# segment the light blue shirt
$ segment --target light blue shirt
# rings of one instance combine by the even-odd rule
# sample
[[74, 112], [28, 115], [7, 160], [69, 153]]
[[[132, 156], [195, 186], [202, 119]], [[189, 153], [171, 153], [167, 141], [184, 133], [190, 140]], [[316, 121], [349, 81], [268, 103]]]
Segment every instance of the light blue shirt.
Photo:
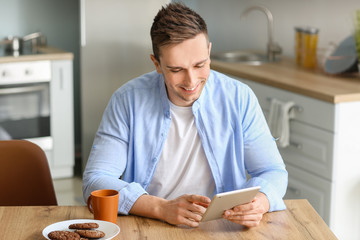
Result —
[[[223, 74], [211, 70], [208, 80], [198, 100], [193, 103], [192, 109], [196, 125], [215, 183], [215, 193], [217, 193], [255, 186], [261, 186], [261, 191], [268, 197], [270, 204], [270, 211], [282, 210], [286, 208], [282, 198], [286, 192], [288, 175], [284, 163], [269, 129], [256, 97], [248, 86]], [[135, 201], [142, 195], [146, 193], [146, 189], [151, 180], [163, 148], [171, 124], [170, 108], [163, 76], [155, 71], [134, 79], [125, 84], [114, 93], [105, 111], [100, 125], [95, 137], [94, 142], [83, 177], [83, 192], [85, 200], [91, 192], [98, 189], [114, 189], [120, 192], [118, 213], [128, 214]], [[247, 180], [246, 170], [251, 178]]]

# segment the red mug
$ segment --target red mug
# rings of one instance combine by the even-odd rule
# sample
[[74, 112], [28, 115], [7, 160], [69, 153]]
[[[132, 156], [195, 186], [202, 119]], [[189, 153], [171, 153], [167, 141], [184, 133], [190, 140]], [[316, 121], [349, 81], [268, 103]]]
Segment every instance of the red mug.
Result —
[[87, 206], [90, 212], [94, 214], [94, 219], [99, 220], [108, 221], [116, 224], [117, 222], [118, 207], [119, 197], [119, 192], [115, 190], [107, 189], [103, 189], [101, 190], [97, 190], [92, 192], [87, 201]]

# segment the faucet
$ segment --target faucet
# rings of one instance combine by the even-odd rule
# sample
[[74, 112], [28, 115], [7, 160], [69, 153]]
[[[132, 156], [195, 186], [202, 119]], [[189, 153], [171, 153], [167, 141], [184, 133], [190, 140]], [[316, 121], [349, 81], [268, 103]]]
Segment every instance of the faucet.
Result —
[[265, 7], [255, 5], [257, 6], [252, 6], [248, 8], [242, 13], [241, 18], [244, 18], [250, 12], [254, 10], [259, 10], [263, 12], [266, 15], [268, 24], [268, 35], [267, 52], [267, 56], [269, 61], [275, 61], [275, 58], [276, 54], [280, 54], [282, 51], [281, 47], [275, 42], [273, 40], [273, 18], [272, 14], [269, 9], [268, 9]]

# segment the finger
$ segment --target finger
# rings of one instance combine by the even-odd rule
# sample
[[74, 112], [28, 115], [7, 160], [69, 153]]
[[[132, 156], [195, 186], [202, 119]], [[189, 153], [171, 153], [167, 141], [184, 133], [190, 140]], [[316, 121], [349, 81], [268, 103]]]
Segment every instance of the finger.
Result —
[[190, 227], [197, 227], [199, 226], [199, 222], [197, 221], [192, 220], [194, 219], [184, 218], [183, 221], [183, 223], [181, 223]]
[[196, 222], [200, 222], [202, 218], [202, 214], [200, 213], [198, 213], [190, 211], [187, 211], [183, 213], [183, 216], [186, 218]]
[[243, 215], [256, 214], [260, 214], [258, 213], [264, 214], [265, 212], [264, 208], [260, 206], [259, 207], [249, 210], [243, 211], [239, 211], [238, 209], [231, 212], [233, 216], [234, 215]]
[[186, 218], [193, 219], [193, 221], [199, 222], [202, 218], [202, 216], [206, 210], [205, 208], [201, 206], [194, 203], [186, 202], [187, 203], [183, 203], [181, 207], [178, 208], [177, 213], [177, 218], [178, 218], [176, 222], [178, 222], [182, 221], [182, 218]]
[[224, 218], [229, 219], [227, 220], [238, 221], [260, 221], [262, 219], [263, 215], [264, 214], [257, 214], [241, 215], [234, 215], [226, 216], [224, 213]]
[[200, 204], [210, 204], [211, 201], [210, 198], [209, 198], [205, 196], [198, 195], [192, 194], [187, 196], [187, 200], [190, 202], [194, 202]]
[[209, 207], [208, 206], [211, 204], [207, 203], [195, 202], [196, 204], [201, 206], [205, 208], [205, 209]]
[[235, 206], [232, 210], [235, 212], [245, 212], [254, 210], [256, 207], [254, 203], [252, 202], [250, 203], [244, 204]]
[[197, 204], [198, 203], [193, 203], [189, 205], [188, 210], [192, 211], [190, 212], [200, 213], [201, 215], [205, 213], [206, 209], [206, 208], [202, 206]]
[[259, 225], [261, 221], [263, 215], [261, 214], [256, 214], [254, 215], [249, 215], [233, 216], [225, 217], [224, 215], [224, 218], [230, 221], [238, 224], [243, 225], [247, 227], [255, 227]]
[[236, 212], [263, 212], [263, 213], [267, 211], [264, 206], [259, 200], [260, 199], [255, 198], [251, 203], [244, 204], [236, 206], [231, 210], [234, 210]]

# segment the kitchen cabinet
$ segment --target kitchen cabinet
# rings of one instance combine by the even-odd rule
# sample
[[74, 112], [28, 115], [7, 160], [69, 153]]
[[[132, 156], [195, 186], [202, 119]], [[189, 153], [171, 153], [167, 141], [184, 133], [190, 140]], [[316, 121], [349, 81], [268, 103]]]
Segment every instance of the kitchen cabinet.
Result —
[[[329, 224], [329, 217], [331, 197], [331, 182], [320, 177], [315, 174], [310, 173], [301, 169], [301, 168], [294, 167], [290, 164], [286, 163], [286, 165], [289, 176], [287, 192], [284, 199], [307, 199], [312, 205], [327, 224]], [[286, 157], [283, 158], [286, 159]]]
[[293, 101], [302, 111], [295, 111], [295, 116], [290, 123], [290, 146], [279, 149], [286, 165], [289, 175], [289, 183], [285, 198], [292, 199], [306, 198], [340, 239], [360, 239], [360, 232], [358, 228], [360, 221], [360, 149], [359, 145], [360, 139], [360, 101], [354, 101], [335, 103], [327, 102], [246, 79], [233, 77], [246, 84], [255, 92], [266, 117], [269, 111], [271, 98], [276, 98], [282, 101]]
[[50, 163], [50, 168], [53, 178], [66, 177], [73, 177], [74, 157], [74, 118], [73, 87], [73, 66], [71, 60], [57, 60], [51, 62], [52, 78], [50, 84], [50, 95], [51, 117], [51, 132], [53, 140], [53, 146], [54, 146]]
[[34, 143], [41, 147], [44, 151], [47, 157], [52, 177], [57, 178], [72, 177], [74, 172], [75, 157], [74, 150], [74, 115], [73, 80], [73, 54], [68, 52], [46, 46], [48, 47], [39, 48], [37, 54], [28, 55], [24, 54], [17, 57], [11, 56], [0, 57], [0, 101], [0, 129], [7, 134], [0, 135], [0, 140], [15, 139], [25, 139]]

